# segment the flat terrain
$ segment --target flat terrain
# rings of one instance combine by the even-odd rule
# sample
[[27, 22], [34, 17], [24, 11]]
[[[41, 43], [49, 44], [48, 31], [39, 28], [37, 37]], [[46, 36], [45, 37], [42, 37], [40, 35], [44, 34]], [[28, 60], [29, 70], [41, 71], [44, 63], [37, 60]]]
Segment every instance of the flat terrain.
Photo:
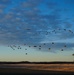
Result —
[[28, 75], [33, 74], [45, 74], [43, 75], [47, 74], [54, 75], [56, 74], [57, 75], [61, 74], [59, 75], [69, 75], [67, 74], [71, 75], [74, 75], [74, 64], [0, 64], [0, 75], [5, 73], [6, 74], [11, 74], [9, 73], [13, 74], [17, 74], [15, 75], [21, 74], [19, 75], [24, 74], [22, 75], [26, 74], [30, 74]]

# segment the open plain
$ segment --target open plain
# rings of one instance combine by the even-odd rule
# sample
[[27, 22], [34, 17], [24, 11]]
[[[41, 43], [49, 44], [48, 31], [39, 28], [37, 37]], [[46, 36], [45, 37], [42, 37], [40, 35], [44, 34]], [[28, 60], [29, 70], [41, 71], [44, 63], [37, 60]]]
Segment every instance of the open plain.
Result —
[[30, 75], [33, 74], [31, 75], [35, 74], [39, 75], [40, 74], [45, 74], [43, 75], [49, 74], [47, 75], [51, 74], [49, 75], [56, 75], [54, 74], [59, 75], [74, 75], [74, 64], [0, 64], [0, 75], [4, 74], [2, 75], [7, 74], [11, 74], [20, 75], [18, 74], [23, 75], [28, 75], [28, 74]]

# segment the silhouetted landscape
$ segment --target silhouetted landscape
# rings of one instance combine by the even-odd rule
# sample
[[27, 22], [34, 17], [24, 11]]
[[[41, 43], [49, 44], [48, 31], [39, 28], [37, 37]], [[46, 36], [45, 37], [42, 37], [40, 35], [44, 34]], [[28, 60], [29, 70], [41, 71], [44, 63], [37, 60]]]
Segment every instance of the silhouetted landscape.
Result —
[[52, 75], [56, 75], [54, 74], [59, 75], [59, 74], [62, 75], [74, 75], [74, 62], [32, 62], [26, 61], [22, 61], [20, 62], [0, 62], [0, 75], [9, 74], [14, 75], [12, 74], [19, 75], [23, 75], [27, 74], [25, 75], [38, 74], [38, 75], [40, 74], [47, 75], [45, 74], [50, 75], [48, 74]]
[[54, 62], [56, 61], [52, 62], [34, 62], [26, 61], [14, 62], [9, 62], [5, 61], [7, 62], [0, 62], [0, 64], [74, 64], [74, 62], [59, 62], [61, 61]]

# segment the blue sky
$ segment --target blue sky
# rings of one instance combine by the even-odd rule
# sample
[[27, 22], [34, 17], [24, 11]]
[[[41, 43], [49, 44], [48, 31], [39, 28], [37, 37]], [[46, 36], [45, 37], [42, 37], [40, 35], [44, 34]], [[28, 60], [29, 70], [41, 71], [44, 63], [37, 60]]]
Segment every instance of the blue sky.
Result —
[[[74, 57], [72, 55], [74, 52], [74, 16], [74, 8], [73, 10], [74, 4], [74, 0], [0, 0], [0, 61], [73, 61], [74, 59]], [[21, 47], [21, 49], [18, 48]], [[54, 41], [54, 45], [53, 43]], [[45, 46], [44, 44], [45, 42]], [[27, 52], [27, 56], [26, 54]], [[25, 44], [27, 45], [24, 45]], [[37, 47], [34, 47], [35, 46]], [[28, 50], [25, 50], [26, 49]]]

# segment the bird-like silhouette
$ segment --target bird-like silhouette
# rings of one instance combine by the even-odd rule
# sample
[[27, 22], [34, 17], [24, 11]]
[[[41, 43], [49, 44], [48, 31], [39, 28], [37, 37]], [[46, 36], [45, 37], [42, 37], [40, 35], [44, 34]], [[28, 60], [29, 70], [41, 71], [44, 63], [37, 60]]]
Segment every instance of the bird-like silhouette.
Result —
[[71, 55], [74, 56], [74, 54]]
[[60, 50], [63, 51], [63, 49]]
[[46, 43], [42, 44], [45, 45], [46, 45]]
[[63, 30], [66, 31], [66, 29]]
[[67, 47], [65, 44], [64, 47]]
[[26, 48], [25, 50], [27, 50]]
[[36, 46], [35, 46], [33, 47], [38, 47]]
[[29, 47], [31, 47], [30, 45]]
[[51, 43], [54, 44], [54, 42]]
[[51, 49], [50, 47], [49, 50]]
[[26, 53], [25, 53], [26, 55], [28, 54]]
[[41, 50], [41, 48], [38, 49]]
[[39, 47], [41, 47], [40, 45]]

